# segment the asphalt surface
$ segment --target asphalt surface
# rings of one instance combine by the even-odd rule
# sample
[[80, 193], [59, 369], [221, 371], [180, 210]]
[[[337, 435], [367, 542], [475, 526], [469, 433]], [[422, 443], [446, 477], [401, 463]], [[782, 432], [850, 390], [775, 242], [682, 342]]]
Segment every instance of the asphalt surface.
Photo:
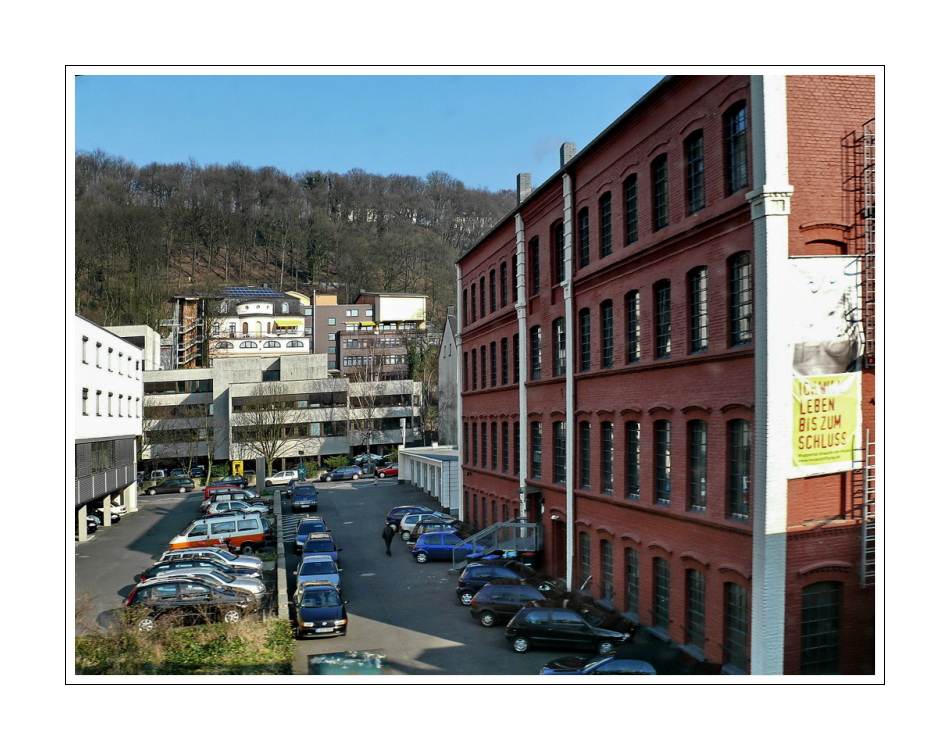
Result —
[[[381, 535], [387, 512], [396, 505], [418, 504], [439, 510], [438, 501], [408, 484], [399, 484], [396, 479], [384, 479], [374, 486], [372, 478], [350, 482], [319, 483], [319, 514], [325, 518], [341, 550], [342, 579], [349, 620], [346, 637], [299, 640], [293, 673], [302, 675], [331, 673], [342, 662], [351, 662], [353, 673], [434, 676], [537, 675], [542, 664], [563, 654], [541, 651], [516, 654], [503, 636], [504, 627], [484, 628], [471, 617], [468, 609], [459, 603], [455, 593], [459, 572], [449, 570], [452, 563], [435, 561], [419, 565], [410, 554], [411, 546], [397, 537], [392, 542], [392, 557], [387, 557]], [[295, 571], [298, 558], [288, 546], [288, 570]], [[296, 523], [285, 502], [287, 527]]]

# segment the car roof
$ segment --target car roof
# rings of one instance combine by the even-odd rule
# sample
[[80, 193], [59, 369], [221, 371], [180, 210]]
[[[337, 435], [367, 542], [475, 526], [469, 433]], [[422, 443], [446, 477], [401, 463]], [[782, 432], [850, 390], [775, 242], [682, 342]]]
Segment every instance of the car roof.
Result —
[[334, 591], [338, 591], [336, 584], [331, 581], [322, 579], [315, 580], [309, 580], [301, 582], [298, 586], [298, 592], [304, 588], [321, 587], [325, 587], [332, 588]]
[[324, 554], [315, 554], [312, 553], [304, 555], [301, 559], [301, 562], [312, 561], [334, 562], [331, 556]]

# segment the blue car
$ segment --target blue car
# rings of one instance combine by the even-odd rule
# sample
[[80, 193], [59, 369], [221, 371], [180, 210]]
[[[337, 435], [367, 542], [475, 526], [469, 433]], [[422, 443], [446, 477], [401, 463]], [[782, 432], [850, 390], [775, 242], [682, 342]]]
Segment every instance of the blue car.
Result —
[[298, 483], [294, 487], [291, 494], [291, 509], [293, 513], [299, 510], [318, 510], [318, 490], [311, 484]]
[[484, 551], [484, 547], [467, 543], [457, 534], [446, 531], [423, 533], [417, 540], [412, 549], [412, 553], [417, 562], [423, 564], [431, 560], [453, 560], [453, 556], [459, 557], [474, 553], [480, 553]]
[[298, 523], [295, 535], [295, 546], [297, 551], [301, 550], [308, 539], [310, 534], [323, 532], [328, 533], [330, 532], [325, 521], [322, 517], [314, 516], [309, 516], [301, 519]]
[[339, 554], [341, 550], [336, 545], [331, 534], [327, 533], [318, 532], [316, 533], [310, 533], [301, 550], [301, 557], [305, 557], [312, 554], [327, 555], [335, 562], [339, 563]]
[[343, 480], [358, 480], [362, 475], [362, 469], [358, 466], [344, 466], [333, 470], [325, 474], [321, 477], [321, 481], [327, 482]]
[[347, 628], [347, 616], [345, 604], [336, 586], [327, 581], [312, 581], [299, 586], [294, 597], [294, 637], [300, 639], [307, 635], [323, 636], [345, 636]]

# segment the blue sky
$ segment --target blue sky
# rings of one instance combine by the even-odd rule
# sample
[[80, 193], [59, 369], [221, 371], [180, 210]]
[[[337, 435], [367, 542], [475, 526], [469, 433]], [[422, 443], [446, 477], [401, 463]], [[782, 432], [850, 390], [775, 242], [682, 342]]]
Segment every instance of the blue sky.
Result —
[[[517, 172], [530, 172], [536, 186], [558, 170], [560, 143], [574, 141], [579, 151], [661, 79], [662, 75], [434, 75], [236, 75], [113, 75], [96, 73], [75, 78], [75, 150], [100, 150], [136, 164], [186, 162], [193, 158], [200, 166], [238, 162], [253, 168], [272, 166], [291, 175], [310, 170], [345, 172], [356, 167], [378, 175], [401, 174], [423, 177], [431, 171], [444, 171], [471, 188], [514, 189]], [[625, 73], [641, 69], [617, 67]]]

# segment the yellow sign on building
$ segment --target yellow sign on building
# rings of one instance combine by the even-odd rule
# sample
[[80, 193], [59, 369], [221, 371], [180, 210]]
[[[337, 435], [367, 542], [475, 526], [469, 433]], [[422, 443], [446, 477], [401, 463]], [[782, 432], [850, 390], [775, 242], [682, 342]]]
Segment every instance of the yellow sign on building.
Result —
[[852, 469], [855, 449], [860, 445], [860, 381], [858, 372], [793, 378], [793, 465], [801, 470], [802, 474], [826, 473]]

